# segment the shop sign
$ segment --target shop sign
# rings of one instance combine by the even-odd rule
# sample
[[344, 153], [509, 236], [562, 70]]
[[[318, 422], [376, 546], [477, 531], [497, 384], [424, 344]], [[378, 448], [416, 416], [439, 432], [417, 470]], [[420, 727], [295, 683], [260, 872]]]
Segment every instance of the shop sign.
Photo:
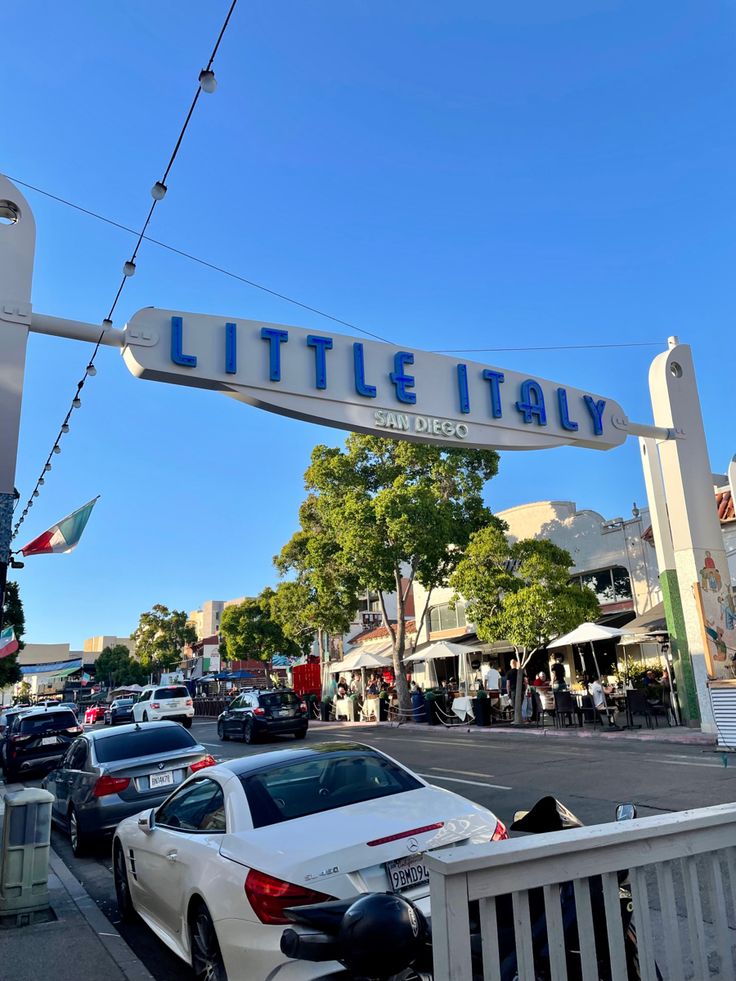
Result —
[[125, 363], [136, 377], [219, 391], [262, 409], [324, 425], [382, 436], [394, 436], [418, 442], [480, 448], [533, 449], [570, 444], [607, 450], [625, 441], [626, 429], [613, 423], [625, 417], [618, 403], [587, 390], [463, 359], [338, 334], [264, 322], [148, 308], [139, 311], [126, 326]]

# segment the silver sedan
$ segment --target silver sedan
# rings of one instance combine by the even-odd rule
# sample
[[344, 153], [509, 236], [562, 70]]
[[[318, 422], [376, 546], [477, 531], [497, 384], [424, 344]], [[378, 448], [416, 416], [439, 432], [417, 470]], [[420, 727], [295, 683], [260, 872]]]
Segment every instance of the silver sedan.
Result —
[[69, 832], [73, 850], [76, 855], [83, 854], [91, 839], [114, 830], [121, 820], [144, 809], [157, 806], [190, 775], [216, 762], [185, 728], [170, 720], [142, 725], [136, 724], [86, 732], [72, 743], [57, 768], [49, 773], [42, 785], [56, 796], [51, 810], [53, 819]]

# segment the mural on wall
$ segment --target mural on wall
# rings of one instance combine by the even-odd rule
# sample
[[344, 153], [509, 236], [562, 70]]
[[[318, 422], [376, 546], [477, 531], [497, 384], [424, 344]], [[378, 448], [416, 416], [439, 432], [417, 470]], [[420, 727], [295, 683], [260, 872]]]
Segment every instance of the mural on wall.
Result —
[[718, 569], [710, 551], [704, 551], [696, 592], [700, 600], [699, 604], [704, 635], [707, 642], [712, 668], [711, 675], [720, 678], [736, 676], [736, 611], [730, 585]]

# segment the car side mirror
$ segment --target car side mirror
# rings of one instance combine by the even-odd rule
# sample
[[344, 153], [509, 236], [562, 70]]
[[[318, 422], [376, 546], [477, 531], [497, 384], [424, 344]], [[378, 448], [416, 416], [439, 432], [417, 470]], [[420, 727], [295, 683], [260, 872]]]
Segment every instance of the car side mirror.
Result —
[[146, 833], [151, 833], [155, 827], [155, 809], [151, 809], [150, 811], [145, 813], [138, 818], [138, 827]]
[[513, 819], [513, 823], [521, 820], [528, 814], [528, 810], [517, 810], [514, 814]]
[[616, 822], [632, 820], [637, 817], [637, 811], [636, 806], [632, 803], [620, 803], [616, 809]]

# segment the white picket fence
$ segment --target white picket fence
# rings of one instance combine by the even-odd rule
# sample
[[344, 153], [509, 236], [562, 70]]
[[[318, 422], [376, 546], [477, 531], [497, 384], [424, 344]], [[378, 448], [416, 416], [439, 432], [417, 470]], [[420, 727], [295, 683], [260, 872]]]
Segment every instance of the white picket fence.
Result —
[[[431, 876], [431, 903], [435, 978], [445, 981], [472, 980], [469, 904], [478, 901], [482, 943], [482, 981], [499, 981], [500, 965], [496, 912], [497, 897], [511, 895], [519, 980], [534, 981], [534, 968], [529, 890], [543, 888], [552, 981], [568, 979], [559, 884], [573, 881], [584, 981], [599, 981], [597, 957], [609, 959], [613, 979], [625, 981], [627, 973], [617, 871], [629, 868], [634, 920], [637, 935], [641, 975], [644, 981], [657, 981], [657, 969], [666, 981], [708, 981], [712, 978], [736, 980], [734, 961], [736, 902], [736, 803], [608, 824], [447, 850], [426, 856]], [[596, 950], [589, 883], [592, 876], [602, 882], [606, 924], [607, 950]]]

